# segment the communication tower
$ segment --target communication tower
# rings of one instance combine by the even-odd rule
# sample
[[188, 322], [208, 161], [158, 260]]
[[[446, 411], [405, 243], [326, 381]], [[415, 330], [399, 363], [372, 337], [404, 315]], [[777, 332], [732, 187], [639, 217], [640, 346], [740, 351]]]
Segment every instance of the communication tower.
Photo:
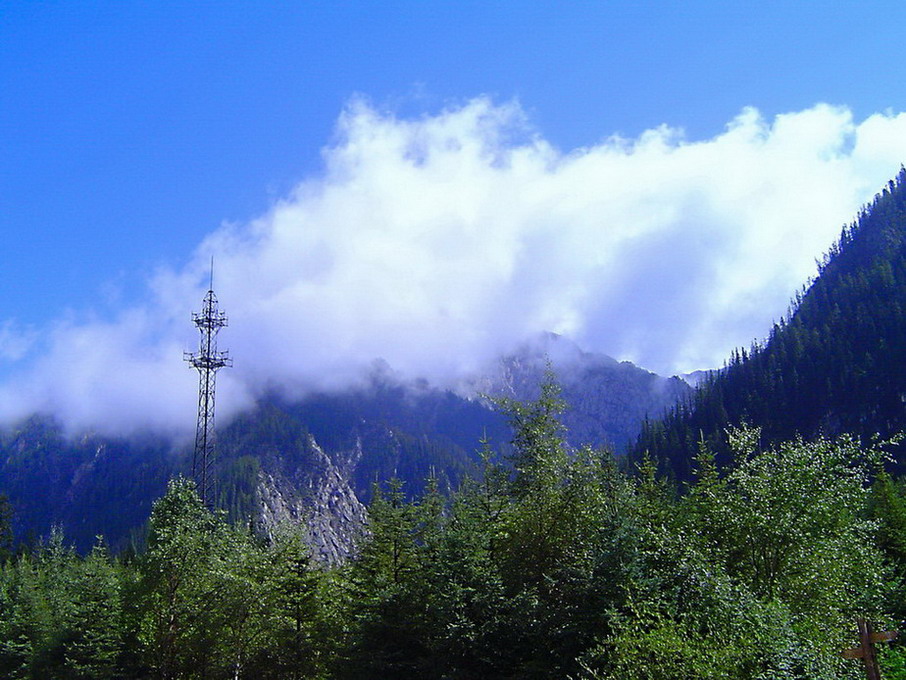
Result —
[[199, 348], [197, 352], [184, 352], [184, 359], [199, 372], [199, 389], [197, 423], [192, 469], [192, 475], [196, 482], [199, 494], [205, 505], [214, 504], [213, 481], [211, 470], [215, 454], [215, 434], [214, 425], [215, 403], [215, 385], [216, 373], [220, 368], [232, 366], [232, 360], [226, 351], [217, 351], [217, 336], [220, 329], [228, 325], [226, 314], [218, 308], [218, 302], [213, 290], [213, 264], [212, 262], [211, 285], [204, 298], [202, 312], [192, 314], [193, 321], [200, 333]]

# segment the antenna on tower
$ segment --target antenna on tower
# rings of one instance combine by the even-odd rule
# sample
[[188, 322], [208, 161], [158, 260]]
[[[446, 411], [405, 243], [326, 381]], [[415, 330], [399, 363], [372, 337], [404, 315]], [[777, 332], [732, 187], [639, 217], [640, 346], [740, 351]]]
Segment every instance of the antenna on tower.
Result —
[[210, 473], [215, 454], [215, 432], [214, 427], [215, 387], [216, 373], [220, 368], [232, 366], [232, 361], [227, 351], [217, 351], [217, 335], [220, 329], [228, 325], [226, 314], [218, 308], [218, 302], [213, 290], [213, 256], [211, 262], [210, 287], [204, 298], [201, 312], [192, 314], [193, 321], [200, 333], [198, 352], [184, 352], [184, 360], [199, 372], [199, 388], [196, 436], [192, 468], [192, 475], [196, 482], [200, 497], [205, 505], [213, 504], [213, 480]]

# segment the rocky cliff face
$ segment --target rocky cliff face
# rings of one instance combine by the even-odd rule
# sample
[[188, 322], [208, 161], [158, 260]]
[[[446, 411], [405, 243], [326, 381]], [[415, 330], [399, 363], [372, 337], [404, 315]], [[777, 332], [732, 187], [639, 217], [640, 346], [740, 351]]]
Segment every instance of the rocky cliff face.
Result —
[[254, 520], [256, 528], [261, 534], [270, 536], [280, 524], [288, 522], [305, 526], [314, 559], [320, 562], [333, 565], [343, 561], [354, 553], [358, 542], [364, 533], [367, 516], [366, 510], [349, 483], [346, 471], [316, 443], [313, 437], [309, 437], [307, 448], [309, 452], [304, 464], [299, 463], [280, 469], [259, 469], [256, 488], [257, 514]]
[[689, 384], [677, 377], [665, 378], [627, 362], [619, 362], [609, 356], [586, 352], [567, 339], [553, 334], [545, 334], [501, 360], [497, 368], [472, 384], [472, 389], [492, 397], [504, 396], [522, 400], [536, 399], [545, 370], [550, 365], [562, 389], [562, 397], [568, 406], [563, 416], [567, 441], [574, 446], [590, 445], [608, 447], [620, 454], [635, 440], [646, 417], [656, 418], [693, 391]]

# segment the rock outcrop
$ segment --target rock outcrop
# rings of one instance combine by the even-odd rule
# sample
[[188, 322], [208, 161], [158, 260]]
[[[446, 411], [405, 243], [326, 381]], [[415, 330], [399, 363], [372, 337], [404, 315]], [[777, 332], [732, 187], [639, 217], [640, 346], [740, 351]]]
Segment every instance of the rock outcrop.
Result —
[[317, 561], [332, 565], [338, 564], [353, 554], [365, 528], [367, 512], [349, 483], [346, 471], [309, 436], [304, 459], [296, 459], [290, 464], [283, 460], [273, 467], [259, 469], [256, 491], [258, 511], [254, 521], [257, 530], [264, 535], [271, 535], [283, 523], [303, 524], [306, 528], [313, 558]]

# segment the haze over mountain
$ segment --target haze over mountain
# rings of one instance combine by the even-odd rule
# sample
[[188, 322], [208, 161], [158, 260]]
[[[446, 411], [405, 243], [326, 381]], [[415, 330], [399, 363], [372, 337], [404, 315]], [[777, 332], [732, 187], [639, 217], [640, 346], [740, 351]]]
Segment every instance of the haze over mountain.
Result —
[[[373, 484], [396, 477], [404, 481], [407, 494], [419, 493], [428, 477], [436, 477], [443, 490], [455, 489], [466, 475], [477, 475], [483, 439], [498, 457], [508, 446], [512, 434], [505, 419], [484, 395], [534, 399], [547, 367], [553, 367], [563, 384], [563, 396], [570, 407], [564, 415], [568, 441], [574, 446], [588, 445], [620, 451], [635, 438], [645, 416], [661, 413], [691, 389], [678, 378], [667, 379], [611, 357], [584, 352], [565, 338], [547, 335], [534, 338], [484, 376], [475, 376], [461, 388], [471, 399], [420, 381], [404, 383], [386, 365], [353, 389], [315, 393], [297, 399], [279, 391], [260, 396], [252, 407], [220, 429], [216, 470], [218, 505], [227, 510], [232, 521], [251, 522], [265, 535], [283, 521], [299, 522], [309, 530], [308, 540], [319, 558], [333, 563], [348, 555], [361, 530]], [[91, 434], [67, 438], [57, 421], [35, 417], [0, 431], [0, 494], [7, 493], [15, 510], [14, 529], [20, 540], [46, 536], [52, 526], [60, 526], [82, 551], [90, 549], [99, 533], [117, 548], [140, 536], [153, 502], [163, 491], [169, 477], [190, 472], [190, 443], [147, 434], [120, 439]]]
[[750, 343], [783, 314], [789, 294], [814, 272], [814, 260], [853, 212], [883, 184], [906, 155], [906, 114], [884, 113], [857, 122], [847, 108], [822, 105], [768, 119], [747, 107], [712, 139], [687, 140], [681, 130], [662, 126], [630, 139], [613, 136], [564, 153], [548, 142], [519, 105], [481, 97], [417, 118], [402, 118], [359, 97], [349, 102], [323, 155], [323, 170], [304, 179], [265, 214], [246, 223], [221, 225], [201, 244], [185, 266], [161, 266], [144, 292], [128, 291], [135, 304], [74, 312], [45, 328], [23, 327], [11, 319], [0, 323], [0, 420], [9, 423], [35, 412], [51, 413], [73, 431], [126, 434], [144, 429], [190, 436], [194, 421], [196, 378], [180, 359], [197, 342], [189, 313], [199, 307], [215, 257], [215, 289], [231, 321], [220, 341], [235, 357], [235, 369], [221, 372], [217, 402], [222, 423], [276, 386], [294, 395], [358, 385], [380, 360], [404, 377], [447, 387], [483, 370], [531, 336], [544, 332], [563, 333], [591, 351], [626, 359], [664, 375], [719, 365], [734, 347]]

